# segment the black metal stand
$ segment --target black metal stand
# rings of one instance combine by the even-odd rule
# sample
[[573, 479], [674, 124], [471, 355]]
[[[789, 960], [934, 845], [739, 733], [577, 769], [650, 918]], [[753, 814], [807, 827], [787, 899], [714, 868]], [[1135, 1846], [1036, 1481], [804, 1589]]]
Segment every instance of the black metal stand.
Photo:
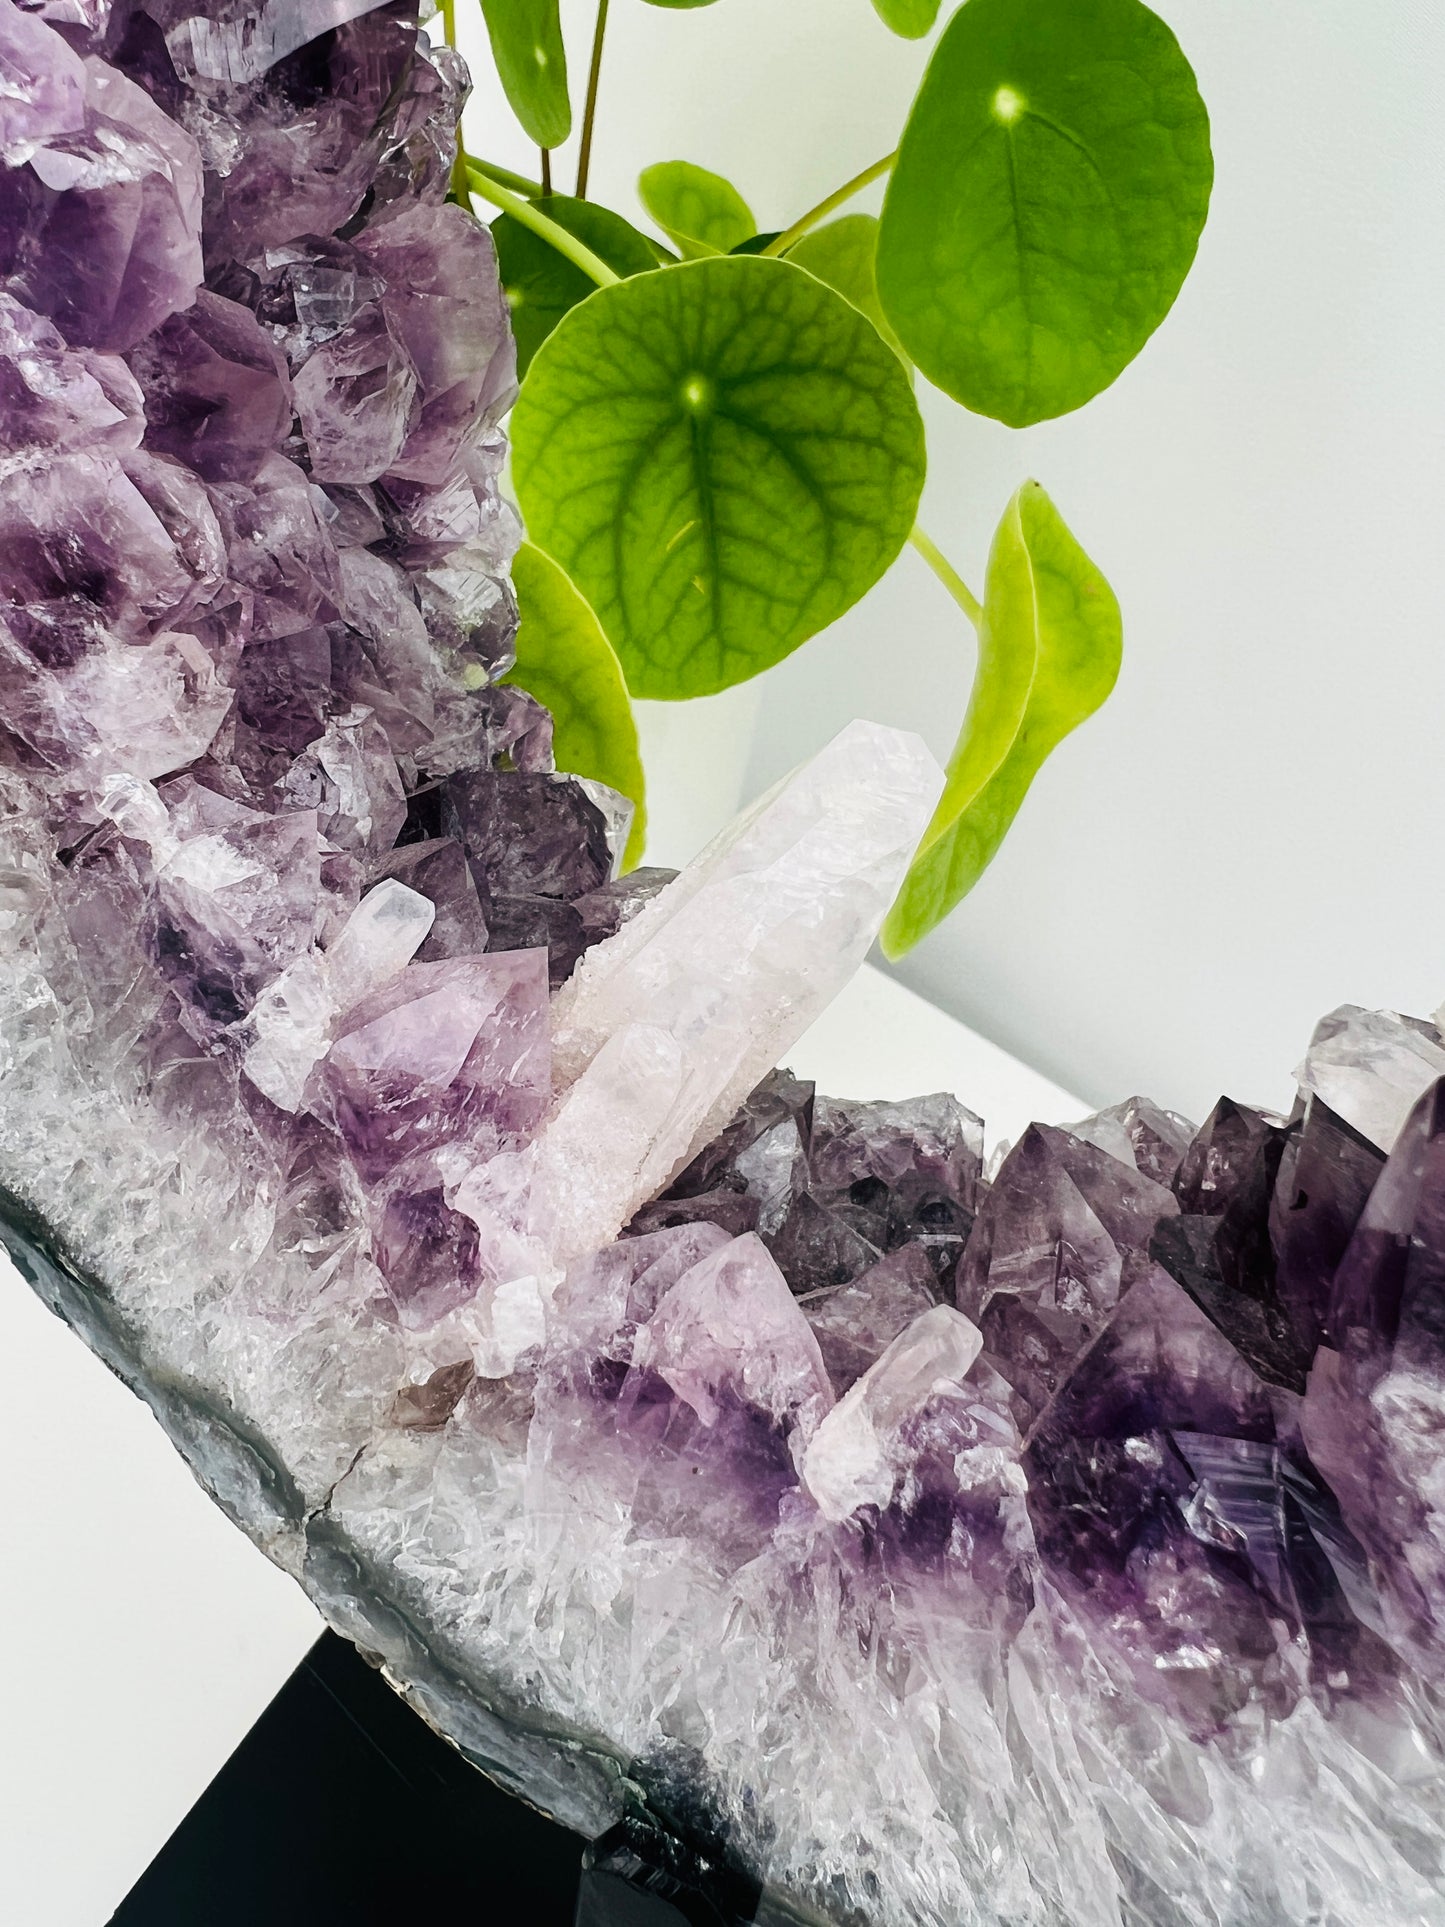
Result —
[[584, 1842], [498, 1789], [429, 1730], [347, 1643], [328, 1633], [319, 1640], [113, 1916], [113, 1927], [397, 1927], [403, 1923], [451, 1920], [528, 1922], [540, 1927], [572, 1927]]
[[757, 1887], [640, 1819], [626, 1821], [593, 1846], [500, 1790], [427, 1728], [347, 1643], [329, 1632], [319, 1640], [113, 1916], [111, 1927], [407, 1927], [408, 1923], [467, 1921], [486, 1927], [729, 1927], [752, 1919]]

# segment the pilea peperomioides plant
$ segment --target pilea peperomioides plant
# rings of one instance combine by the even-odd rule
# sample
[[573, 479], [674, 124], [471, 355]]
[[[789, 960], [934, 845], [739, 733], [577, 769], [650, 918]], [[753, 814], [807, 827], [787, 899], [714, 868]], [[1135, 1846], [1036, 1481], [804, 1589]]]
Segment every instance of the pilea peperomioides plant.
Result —
[[[966, 408], [1019, 428], [1078, 409], [1119, 376], [1168, 313], [1194, 258], [1213, 183], [1208, 118], [1190, 66], [1168, 26], [1140, 0], [964, 0], [941, 31], [897, 148], [778, 232], [764, 232], [732, 183], [683, 159], [644, 169], [638, 195], [661, 240], [586, 197], [609, 0], [598, 1], [574, 195], [552, 192], [550, 149], [571, 132], [572, 112], [557, 0], [480, 0], [501, 82], [520, 123], [543, 152], [536, 182], [461, 152], [454, 193], [488, 203], [524, 379], [511, 422], [515, 489], [529, 538], [515, 575], [523, 621], [517, 679], [558, 707], [576, 766], [644, 799], [628, 695], [675, 700], [717, 692], [769, 668], [853, 606], [912, 542], [979, 633], [975, 683], [940, 805], [882, 935], [886, 954], [900, 956], [950, 912], [992, 860], [1045, 756], [1110, 695], [1121, 661], [1118, 601], [1037, 482], [1008, 503], [993, 542], [980, 601], [915, 520], [927, 463], [914, 371]], [[873, 0], [886, 27], [913, 38], [935, 27], [940, 0]], [[887, 176], [882, 216], [839, 211], [871, 182]], [[447, 36], [455, 33], [456, 0], [441, 9]]]

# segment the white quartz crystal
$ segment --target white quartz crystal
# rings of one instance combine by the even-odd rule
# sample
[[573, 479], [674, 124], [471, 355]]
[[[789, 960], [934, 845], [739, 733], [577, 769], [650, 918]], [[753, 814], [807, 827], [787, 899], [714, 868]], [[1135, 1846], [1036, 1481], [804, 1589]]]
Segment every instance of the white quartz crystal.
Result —
[[930, 1400], [965, 1380], [983, 1348], [978, 1328], [950, 1305], [938, 1305], [920, 1315], [899, 1335], [826, 1416], [809, 1443], [802, 1467], [803, 1482], [826, 1517], [839, 1522], [865, 1505], [886, 1506], [904, 1464], [896, 1442], [902, 1420], [923, 1410]]
[[1390, 1012], [1368, 1010], [1345, 1004], [1320, 1021], [1295, 1077], [1303, 1093], [1315, 1095], [1383, 1151], [1391, 1150], [1415, 1101], [1445, 1072], [1445, 1046], [1438, 1035]]

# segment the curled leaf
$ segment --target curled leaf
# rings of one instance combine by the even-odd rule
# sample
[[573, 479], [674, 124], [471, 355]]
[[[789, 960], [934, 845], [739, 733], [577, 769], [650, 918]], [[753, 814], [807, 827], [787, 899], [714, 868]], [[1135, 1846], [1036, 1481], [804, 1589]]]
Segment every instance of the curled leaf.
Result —
[[558, 769], [597, 780], [629, 797], [636, 804], [623, 865], [630, 869], [640, 862], [646, 838], [645, 786], [634, 717], [621, 667], [590, 605], [556, 562], [531, 543], [523, 543], [513, 560], [512, 577], [520, 614], [516, 663], [506, 680], [519, 685], [551, 711], [554, 725], [554, 755]]
[[996, 534], [989, 561], [979, 636], [978, 664], [966, 719], [948, 767], [945, 791], [881, 933], [884, 954], [894, 959], [913, 947], [963, 899], [995, 855], [1040, 767], [1053, 749], [1107, 699], [1117, 679], [1122, 653], [1122, 626], [1118, 602], [1104, 577], [1075, 540], [1043, 488], [1030, 481], [1012, 499]]
[[1212, 179], [1208, 118], [1191, 69], [1171, 30], [1140, 0], [965, 0], [937, 43], [901, 141], [882, 215], [877, 267], [880, 298], [909, 356], [932, 382], [974, 411], [1019, 427], [1076, 409], [1118, 377], [1167, 314], [1191, 265], [1208, 208]]
[[684, 160], [654, 164], [639, 176], [639, 194], [645, 209], [688, 259], [717, 254], [726, 254], [750, 238], [756, 231], [756, 220], [742, 195], [725, 178]]
[[560, 24], [560, 0], [480, 0], [498, 74], [512, 110], [528, 136], [544, 148], [554, 148], [566, 140], [572, 128], [565, 53]]
[[676, 699], [718, 691], [768, 668], [851, 606], [892, 563], [912, 527], [925, 467], [922, 423], [903, 368], [869, 323], [834, 291], [792, 263], [770, 257], [726, 256], [688, 263], [603, 288], [568, 313], [534, 358], [512, 417], [513, 476], [529, 534], [561, 563], [596, 611], [635, 696]]

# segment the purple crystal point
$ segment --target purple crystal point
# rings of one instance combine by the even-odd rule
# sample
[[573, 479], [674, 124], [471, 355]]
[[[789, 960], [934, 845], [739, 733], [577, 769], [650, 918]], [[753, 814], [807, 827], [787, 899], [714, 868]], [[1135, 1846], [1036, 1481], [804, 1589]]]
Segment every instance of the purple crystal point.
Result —
[[246, 480], [254, 476], [267, 455], [278, 450], [290, 430], [292, 411], [290, 383], [285, 358], [247, 308], [202, 289], [192, 307], [165, 320], [157, 331], [132, 350], [129, 363], [144, 391], [147, 447], [181, 460], [209, 480]]
[[258, 80], [279, 61], [315, 39], [380, 6], [384, 0], [262, 0], [211, 0], [203, 12], [193, 11], [195, 0], [147, 0], [146, 10], [165, 32], [166, 42], [178, 73], [192, 82], [240, 85]]
[[632, 1360], [634, 1371], [660, 1377], [706, 1426], [715, 1425], [730, 1406], [742, 1405], [762, 1412], [781, 1430], [811, 1432], [833, 1401], [833, 1394], [815, 1337], [780, 1272], [760, 1240], [750, 1235], [730, 1241], [698, 1262], [667, 1290], [636, 1340]]
[[515, 354], [489, 233], [454, 204], [409, 208], [358, 236], [357, 245], [387, 291], [380, 299], [387, 330], [415, 374], [418, 414], [389, 470], [398, 480], [436, 486], [453, 476], [465, 450], [495, 424], [516, 395]]
[[1218, 1733], [1253, 1703], [1279, 1718], [1290, 1710], [1300, 1690], [1285, 1636], [1272, 1623], [1269, 1598], [1240, 1564], [1236, 1541], [1210, 1524], [1209, 1503], [1178, 1434], [1272, 1448], [1277, 1438], [1277, 1407], [1269, 1390], [1179, 1285], [1156, 1271], [1128, 1291], [1101, 1337], [1082, 1355], [1032, 1429], [1025, 1458], [1032, 1514], [1044, 1564], [1075, 1600], [1146, 1699], [1170, 1707], [1198, 1737]]
[[1006, 1158], [984, 1202], [957, 1275], [956, 1296], [960, 1309], [979, 1324], [987, 1349], [1033, 1416], [1042, 1411], [1072, 1364], [1103, 1329], [1127, 1291], [1149, 1271], [1148, 1245], [1157, 1224], [1176, 1210], [1172, 1194], [1137, 1169], [1055, 1127], [1031, 1126]]
[[1182, 1216], [1160, 1224], [1151, 1248], [1156, 1259], [1183, 1285], [1256, 1370], [1273, 1382], [1301, 1393], [1319, 1331], [1303, 1320], [1297, 1329], [1278, 1291], [1276, 1254], [1271, 1235], [1271, 1208], [1283, 1160], [1297, 1129], [1223, 1098], [1187, 1152], [1174, 1182]]
[[[135, 82], [93, 57], [84, 63], [85, 93], [83, 124], [78, 131], [53, 134], [29, 156], [28, 164], [0, 176], [0, 275], [20, 301], [55, 320], [71, 344], [115, 351], [131, 349], [169, 315], [192, 305], [202, 278], [200, 235], [202, 172], [196, 143]], [[58, 32], [29, 22], [50, 38], [65, 62], [75, 58]]]
[[817, 1339], [832, 1384], [840, 1397], [868, 1370], [898, 1335], [936, 1302], [936, 1277], [928, 1256], [918, 1244], [908, 1244], [884, 1258], [851, 1283], [809, 1293], [799, 1300]]
[[940, 1282], [950, 1280], [974, 1219], [982, 1161], [983, 1123], [947, 1093], [900, 1102], [851, 1103], [822, 1098], [815, 1104], [809, 1151], [809, 1195], [828, 1213], [882, 1251], [915, 1242], [930, 1257]]
[[1445, 1645], [1440, 1603], [1445, 1596], [1445, 1505], [1440, 1502], [1437, 1467], [1445, 1382], [1445, 1326], [1440, 1310], [1445, 1269], [1445, 1082], [1434, 1084], [1414, 1106], [1370, 1195], [1335, 1275], [1328, 1317], [1331, 1349], [1320, 1349], [1311, 1372], [1302, 1415], [1303, 1436], [1311, 1457], [1339, 1500], [1344, 1522], [1364, 1547], [1380, 1594], [1390, 1642], [1432, 1678], [1441, 1676]]
[[378, 874], [399, 880], [419, 892], [435, 906], [436, 919], [418, 957], [418, 961], [431, 962], [481, 953], [487, 949], [488, 933], [476, 887], [460, 844], [448, 838], [434, 838], [396, 848], [383, 860]]
[[463, 844], [487, 906], [498, 899], [550, 899], [567, 903], [599, 887], [610, 878], [613, 860], [602, 815], [576, 780], [562, 775], [510, 773], [483, 769], [459, 773], [444, 784], [445, 822], [449, 832]]
[[778, 1232], [792, 1207], [795, 1192], [805, 1186], [807, 1147], [811, 1131], [814, 1087], [781, 1069], [772, 1073], [750, 1094], [733, 1120], [672, 1183], [661, 1201], [643, 1208], [640, 1225], [677, 1210], [670, 1223], [705, 1218], [738, 1233], [760, 1229], [770, 1238]]
[[548, 1006], [545, 960], [535, 951], [503, 955], [412, 965], [388, 988], [366, 998], [348, 1011], [319, 1073], [313, 1106], [339, 1130], [364, 1177], [373, 1182], [412, 1156], [464, 1138], [476, 1157], [532, 1134], [550, 1098]]
[[8, 294], [0, 294], [0, 412], [7, 469], [30, 454], [54, 456], [84, 449], [119, 451], [136, 448], [144, 430], [144, 399], [132, 375], [121, 358], [69, 347], [51, 321], [30, 311]]
[[9, 168], [28, 162], [35, 150], [56, 139], [83, 132], [85, 121], [86, 76], [82, 61], [62, 37], [30, 12], [22, 11], [9, 0], [0, 0], [0, 72], [5, 76], [0, 92], [0, 161]]
[[[206, 226], [207, 257], [218, 271], [228, 262], [262, 265], [269, 251], [285, 248], [306, 236], [331, 237], [357, 214], [391, 151], [415, 137], [417, 113], [435, 96], [436, 72], [412, 24], [386, 9], [354, 17], [320, 40], [298, 46], [268, 67], [264, 75], [231, 89], [222, 81], [203, 80], [202, 94], [220, 91], [227, 105], [226, 147], [216, 156]], [[446, 172], [421, 184], [439, 199], [445, 192]], [[272, 16], [290, 11], [279, 4], [267, 10]]]

